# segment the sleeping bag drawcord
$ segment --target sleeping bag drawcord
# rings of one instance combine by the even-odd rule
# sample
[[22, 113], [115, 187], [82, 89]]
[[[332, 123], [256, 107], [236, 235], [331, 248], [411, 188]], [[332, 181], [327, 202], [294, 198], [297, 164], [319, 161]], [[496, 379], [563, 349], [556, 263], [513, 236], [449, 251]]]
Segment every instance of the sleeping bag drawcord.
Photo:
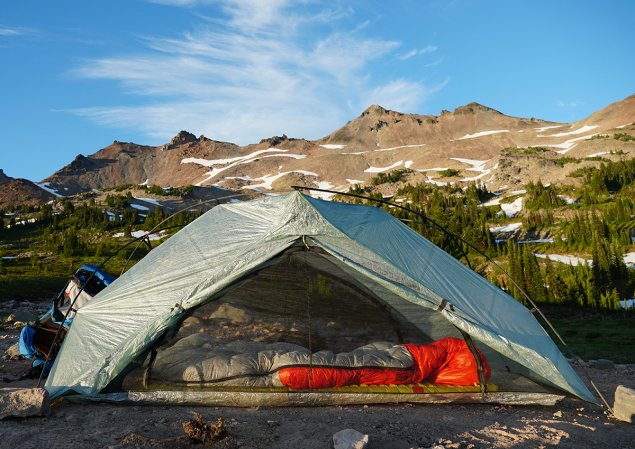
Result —
[[313, 355], [312, 340], [312, 332], [311, 309], [310, 282], [308, 268], [308, 259], [307, 254], [310, 249], [306, 241], [306, 236], [302, 235], [302, 241], [304, 245], [304, 268], [306, 284], [306, 298], [307, 308], [308, 330], [309, 363], [309, 376], [308, 381], [309, 389], [312, 389], [313, 368], [312, 359]]

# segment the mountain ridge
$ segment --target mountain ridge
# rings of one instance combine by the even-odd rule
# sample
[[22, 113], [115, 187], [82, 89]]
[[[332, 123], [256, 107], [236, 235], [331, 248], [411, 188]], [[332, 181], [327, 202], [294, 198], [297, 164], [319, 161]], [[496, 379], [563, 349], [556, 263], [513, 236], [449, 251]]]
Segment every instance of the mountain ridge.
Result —
[[[397, 169], [409, 169], [412, 182], [459, 183], [479, 182], [485, 184], [492, 190], [501, 189], [535, 179], [537, 173], [517, 173], [504, 150], [508, 148], [545, 147], [548, 151], [542, 156], [555, 160], [574, 157], [583, 160], [597, 153], [610, 154], [610, 147], [630, 157], [634, 155], [632, 142], [614, 142], [593, 138], [603, 133], [634, 132], [630, 128], [635, 121], [635, 94], [622, 100], [612, 103], [575, 123], [560, 123], [533, 118], [513, 117], [487, 106], [474, 102], [434, 115], [409, 114], [390, 110], [376, 104], [369, 106], [358, 116], [324, 137], [314, 140], [281, 136], [264, 137], [260, 142], [243, 146], [214, 140], [185, 131], [180, 132], [164, 145], [150, 146], [118, 141], [88, 156], [78, 155], [73, 161], [44, 180], [54, 191], [72, 194], [124, 184], [152, 184], [164, 187], [189, 185], [269, 191], [284, 190], [298, 182], [329, 189], [344, 190], [355, 184], [367, 184], [373, 176]], [[555, 163], [555, 168], [537, 174], [547, 183], [561, 178], [565, 172]], [[460, 176], [445, 178], [440, 175], [447, 169], [458, 171]]]

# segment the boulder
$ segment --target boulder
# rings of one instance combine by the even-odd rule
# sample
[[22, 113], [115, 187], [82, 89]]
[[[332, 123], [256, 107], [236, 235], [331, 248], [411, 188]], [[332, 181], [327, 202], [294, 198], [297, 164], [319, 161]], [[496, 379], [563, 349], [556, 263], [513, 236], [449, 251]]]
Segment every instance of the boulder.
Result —
[[186, 327], [189, 326], [197, 326], [201, 324], [201, 320], [196, 317], [190, 316], [184, 320], [182, 326]]
[[37, 318], [34, 313], [28, 310], [24, 309], [17, 309], [5, 320], [9, 323], [20, 322], [25, 323], [33, 321]]
[[369, 436], [353, 429], [345, 429], [338, 432], [333, 435], [333, 449], [362, 449], [366, 447], [369, 440]]
[[614, 414], [615, 417], [620, 420], [631, 423], [635, 423], [635, 390], [625, 387], [622, 385], [618, 385], [615, 393]]
[[5, 358], [8, 359], [14, 359], [19, 357], [20, 356], [19, 345], [20, 344], [16, 343], [12, 345], [5, 351]]
[[0, 388], [0, 419], [11, 417], [21, 417], [44, 416], [48, 414], [49, 410], [49, 403], [48, 392], [42, 388]]
[[589, 363], [590, 367], [601, 370], [614, 370], [615, 368], [615, 364], [611, 360], [603, 359], [599, 359], [595, 360], [591, 360]]
[[224, 319], [229, 321], [233, 324], [245, 324], [251, 321], [252, 319], [250, 316], [248, 311], [242, 308], [237, 307], [227, 303], [222, 303], [218, 308], [218, 309], [209, 316], [208, 319]]

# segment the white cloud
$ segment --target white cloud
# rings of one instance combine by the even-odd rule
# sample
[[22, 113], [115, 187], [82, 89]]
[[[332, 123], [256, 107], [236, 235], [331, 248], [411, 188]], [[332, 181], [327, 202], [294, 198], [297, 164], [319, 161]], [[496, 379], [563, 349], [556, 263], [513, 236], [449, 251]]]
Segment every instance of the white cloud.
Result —
[[1, 26], [0, 24], [0, 36], [15, 36], [22, 35], [35, 32], [34, 31], [34, 30], [29, 28], [19, 27], [11, 27]]
[[566, 102], [561, 100], [557, 102], [557, 106], [564, 108], [576, 108], [585, 104], [583, 103], [585, 102], [577, 100], [575, 101], [570, 101]]
[[[372, 64], [399, 48], [400, 42], [363, 35], [364, 24], [345, 31], [333, 21], [343, 17], [350, 19], [351, 9], [314, 11], [297, 8], [290, 0], [216, 0], [228, 20], [211, 19], [211, 23], [175, 37], [145, 37], [137, 54], [88, 60], [71, 72], [79, 78], [116, 80], [137, 105], [114, 107], [91, 106], [72, 111], [104, 125], [136, 129], [163, 141], [183, 129], [215, 139], [247, 144], [275, 134], [312, 138], [322, 137], [372, 102], [411, 113], [432, 93], [442, 88], [447, 82], [434, 86], [403, 78], [379, 83], [370, 75]], [[201, 2], [193, 0], [153, 0], [176, 6], [192, 6]], [[311, 33], [303, 32], [309, 26]]]
[[428, 53], [434, 52], [439, 49], [438, 48], [437, 46], [431, 45], [430, 44], [422, 48], [417, 49], [413, 49], [406, 53], [398, 57], [401, 61], [405, 60]]
[[427, 86], [418, 82], [414, 82], [402, 79], [398, 79], [381, 86], [374, 88], [370, 94], [365, 100], [365, 106], [373, 104], [378, 104], [388, 109], [400, 111], [412, 111], [416, 109], [418, 105], [425, 101], [429, 96], [445, 87], [449, 81], [447, 80], [435, 86]]

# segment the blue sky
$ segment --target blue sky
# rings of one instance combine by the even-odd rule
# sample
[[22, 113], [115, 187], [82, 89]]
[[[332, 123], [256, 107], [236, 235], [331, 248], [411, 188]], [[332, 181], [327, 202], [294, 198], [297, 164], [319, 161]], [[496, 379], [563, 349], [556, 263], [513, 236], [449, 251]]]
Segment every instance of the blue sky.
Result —
[[80, 2], [68, 0], [25, 0], [0, 2], [0, 167], [10, 176], [40, 181], [71, 161], [78, 154], [91, 154], [117, 140], [156, 145], [166, 142], [182, 128], [215, 139], [245, 144], [281, 134], [312, 139], [324, 136], [356, 116], [372, 103], [404, 112], [438, 114], [475, 100], [509, 115], [574, 122], [607, 105], [635, 93], [635, 60], [633, 56], [635, 3], [629, 0], [606, 2], [591, 1], [363, 0], [97, 0]]

